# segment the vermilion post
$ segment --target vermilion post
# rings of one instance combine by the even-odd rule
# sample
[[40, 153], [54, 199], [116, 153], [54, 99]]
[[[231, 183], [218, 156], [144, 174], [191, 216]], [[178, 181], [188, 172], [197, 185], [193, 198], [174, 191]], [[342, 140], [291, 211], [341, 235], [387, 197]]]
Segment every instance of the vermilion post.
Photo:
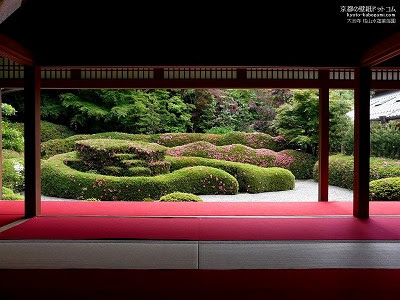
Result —
[[328, 85], [329, 75], [329, 70], [319, 70], [319, 78], [322, 83], [322, 85], [319, 90], [319, 152], [318, 150], [319, 158], [319, 172], [318, 201], [328, 201], [329, 170], [329, 89]]
[[368, 67], [361, 67], [356, 69], [355, 70], [355, 85], [354, 96], [355, 100], [354, 105], [355, 109], [354, 122], [354, 183], [353, 206], [353, 216], [360, 218], [369, 218], [369, 189], [370, 147], [370, 95], [371, 69]]
[[24, 106], [25, 116], [24, 127], [25, 149], [25, 217], [30, 218], [39, 215], [41, 212], [41, 184], [40, 161], [40, 79], [40, 68], [36, 66], [33, 67], [25, 66], [24, 71]]

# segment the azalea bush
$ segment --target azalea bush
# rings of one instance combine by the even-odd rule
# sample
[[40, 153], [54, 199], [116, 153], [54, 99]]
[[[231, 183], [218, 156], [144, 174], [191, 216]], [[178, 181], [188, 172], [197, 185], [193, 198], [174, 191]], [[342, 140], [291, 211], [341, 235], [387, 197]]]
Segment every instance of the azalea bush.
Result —
[[[354, 165], [354, 156], [338, 155], [334, 155], [329, 157], [329, 183], [332, 185], [341, 187], [349, 189], [353, 189]], [[392, 177], [396, 177], [400, 176], [400, 161], [389, 159], [370, 157], [370, 181], [379, 179]], [[318, 182], [318, 161], [314, 167], [314, 180]]]
[[113, 139], [150, 142], [159, 144], [168, 147], [172, 147], [184, 145], [190, 143], [201, 141], [205, 141], [215, 145], [223, 145], [240, 144], [248, 146], [255, 149], [262, 148], [270, 149], [276, 151], [284, 150], [287, 141], [281, 136], [273, 137], [267, 134], [259, 133], [254, 133], [232, 132], [225, 134], [182, 133], [157, 134], [153, 135], [135, 134], [130, 134], [118, 132], [105, 132], [89, 135], [85, 134], [72, 136], [65, 139], [56, 139], [45, 142], [41, 144], [41, 154], [42, 158], [48, 158], [54, 155], [74, 151], [76, 141], [91, 139]]
[[181, 192], [197, 194], [236, 194], [238, 191], [238, 182], [233, 176], [222, 170], [210, 167], [200, 166], [184, 168], [168, 174], [146, 177], [122, 177], [110, 176], [79, 171], [69, 166], [65, 161], [77, 159], [76, 152], [72, 152], [54, 156], [42, 163], [42, 191], [44, 195], [76, 199], [85, 199], [94, 198], [102, 200], [108, 200], [117, 201], [121, 200], [130, 201], [142, 201], [146, 198], [158, 199], [164, 195], [174, 192]]
[[8, 188], [16, 192], [20, 192], [24, 190], [24, 159], [23, 154], [10, 150], [3, 150], [2, 165], [2, 180], [3, 186]]
[[225, 171], [235, 177], [239, 184], [239, 192], [257, 193], [276, 191], [281, 191], [294, 189], [295, 183], [295, 177], [290, 171], [280, 168], [264, 168], [248, 164], [242, 163], [196, 157], [166, 157], [167, 161], [171, 162], [171, 170], [179, 170], [179, 169], [191, 166], [206, 166], [220, 169]]
[[181, 146], [175, 147], [167, 149], [167, 154], [175, 157], [184, 156], [202, 157], [236, 162], [247, 163], [266, 168], [271, 167], [279, 167], [287, 169], [291, 171], [297, 179], [306, 179], [312, 177], [312, 169], [315, 163], [315, 159], [312, 155], [293, 150], [285, 150], [277, 152], [267, 149], [254, 149], [250, 147], [238, 144], [223, 146], [216, 146], [207, 142], [196, 142]]
[[400, 201], [400, 177], [389, 177], [391, 178], [386, 178], [370, 181], [369, 196], [371, 200], [390, 201]]
[[203, 202], [203, 200], [198, 196], [193, 194], [187, 193], [177, 192], [173, 192], [175, 193], [172, 193], [162, 196], [159, 201], [162, 202]]

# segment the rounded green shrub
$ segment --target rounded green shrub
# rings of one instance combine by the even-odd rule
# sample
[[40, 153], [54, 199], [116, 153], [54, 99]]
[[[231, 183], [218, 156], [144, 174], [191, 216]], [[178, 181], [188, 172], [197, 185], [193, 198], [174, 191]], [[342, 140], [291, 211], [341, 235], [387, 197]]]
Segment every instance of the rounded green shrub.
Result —
[[77, 159], [76, 152], [71, 152], [54, 156], [42, 162], [42, 191], [44, 195], [75, 199], [83, 199], [94, 198], [102, 200], [111, 200], [142, 201], [146, 198], [158, 199], [163, 195], [174, 192], [183, 192], [197, 194], [236, 194], [238, 191], [238, 182], [233, 176], [222, 170], [210, 167], [202, 166], [184, 168], [168, 174], [149, 177], [118, 177], [82, 172], [72, 168], [65, 161]]
[[24, 200], [24, 197], [21, 195], [13, 192], [13, 190], [9, 188], [3, 186], [2, 189], [2, 199], [5, 200]]
[[226, 161], [196, 157], [175, 157], [167, 156], [166, 158], [171, 164], [171, 170], [177, 170], [191, 166], [206, 166], [220, 169], [225, 171], [235, 177], [239, 184], [239, 191], [243, 192], [254, 193], [289, 190], [294, 189], [295, 183], [295, 176], [288, 170], [280, 168], [264, 168], [248, 164]]
[[390, 178], [385, 178], [371, 181], [369, 190], [370, 200], [393, 201], [400, 201], [400, 177], [392, 177]]
[[[334, 155], [329, 157], [329, 183], [332, 185], [341, 187], [349, 189], [353, 189], [354, 165], [354, 160], [353, 156], [339, 155]], [[400, 162], [395, 160], [387, 159], [383, 158], [371, 157], [370, 160], [370, 180], [375, 180], [390, 177], [395, 177], [400, 176]], [[315, 181], [318, 181], [318, 161], [314, 167], [313, 177]]]
[[290, 170], [297, 179], [305, 179], [312, 178], [312, 170], [316, 160], [316, 158], [310, 154], [305, 153], [293, 150], [285, 150], [278, 152], [267, 149], [254, 149], [245, 145], [233, 144], [234, 145], [216, 146], [208, 142], [200, 141], [198, 142], [190, 143], [186, 145], [170, 148], [167, 150], [167, 154], [177, 157], [183, 156], [200, 157], [237, 162], [246, 163], [266, 168], [271, 167], [280, 167]]
[[175, 192], [173, 193], [172, 193], [162, 196], [159, 201], [164, 202], [203, 202], [203, 201], [199, 196], [189, 193]]

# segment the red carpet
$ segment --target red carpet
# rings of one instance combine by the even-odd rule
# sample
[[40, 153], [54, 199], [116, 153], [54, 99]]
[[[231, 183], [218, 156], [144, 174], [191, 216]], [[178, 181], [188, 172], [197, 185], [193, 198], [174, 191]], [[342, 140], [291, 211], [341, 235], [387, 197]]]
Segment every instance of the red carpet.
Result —
[[348, 269], [332, 269], [328, 270], [0, 270], [0, 288], [2, 296], [6, 299], [131, 299], [137, 298], [152, 299], [298, 299], [398, 299], [400, 291], [399, 281], [400, 270]]
[[0, 227], [4, 226], [22, 218], [23, 218], [23, 216], [22, 214], [18, 214], [14, 215], [15, 214], [5, 215], [1, 215], [0, 213]]
[[[247, 203], [170, 203], [130, 202], [66, 202], [42, 201], [42, 215], [66, 215], [70, 216], [77, 215], [118, 216], [228, 216], [308, 216], [331, 215], [352, 215], [352, 202], [330, 202], [326, 203], [310, 202], [285, 202], [277, 203], [269, 202]], [[370, 207], [371, 215], [400, 215], [400, 202], [371, 202]], [[22, 201], [0, 201], [0, 214], [23, 214], [24, 204]]]
[[127, 239], [191, 240], [400, 240], [400, 218], [386, 218], [373, 217], [368, 220], [360, 220], [351, 217], [341, 218], [138, 218], [116, 217], [36, 217], [10, 229], [0, 233], [0, 239]]

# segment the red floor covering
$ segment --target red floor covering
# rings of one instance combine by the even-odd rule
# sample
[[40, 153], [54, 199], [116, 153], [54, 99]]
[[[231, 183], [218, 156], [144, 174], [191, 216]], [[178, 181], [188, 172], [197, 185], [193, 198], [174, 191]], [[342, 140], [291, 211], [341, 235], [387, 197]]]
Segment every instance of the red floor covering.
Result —
[[400, 287], [398, 281], [400, 277], [400, 270], [347, 269], [332, 269], [328, 270], [0, 270], [0, 288], [3, 299], [136, 299], [140, 298], [148, 299], [281, 299], [399, 299]]
[[400, 240], [400, 218], [384, 217], [373, 217], [367, 220], [359, 220], [353, 217], [331, 218], [196, 218], [162, 218], [96, 217], [53, 217], [43, 216], [30, 219], [19, 225], [0, 233], [0, 239], [75, 239], [79, 240], [96, 239], [144, 239], [167, 240]]
[[[34, 218], [0, 233], [0, 239], [162, 239], [185, 240], [364, 240], [400, 240], [400, 218], [392, 215], [400, 214], [399, 203], [393, 202], [371, 202], [371, 212], [381, 216], [373, 216], [367, 220], [361, 220], [351, 217], [352, 203], [340, 202], [318, 203], [174, 203], [107, 202], [42, 202], [42, 216]], [[22, 217], [23, 201], [0, 201], [0, 224], [4, 225]], [[173, 216], [185, 216], [182, 218], [173, 218]], [[167, 216], [162, 218], [149, 216]]]
[[[77, 215], [118, 216], [229, 216], [310, 216], [333, 215], [352, 215], [352, 202], [282, 202], [276, 203], [270, 202], [242, 203], [167, 203], [131, 202], [70, 202], [42, 201], [42, 214], [47, 215], [66, 215], [70, 216]], [[400, 215], [400, 202], [370, 202], [370, 211], [371, 215]], [[3, 214], [23, 214], [24, 204], [22, 201], [0, 201], [0, 216]]]

